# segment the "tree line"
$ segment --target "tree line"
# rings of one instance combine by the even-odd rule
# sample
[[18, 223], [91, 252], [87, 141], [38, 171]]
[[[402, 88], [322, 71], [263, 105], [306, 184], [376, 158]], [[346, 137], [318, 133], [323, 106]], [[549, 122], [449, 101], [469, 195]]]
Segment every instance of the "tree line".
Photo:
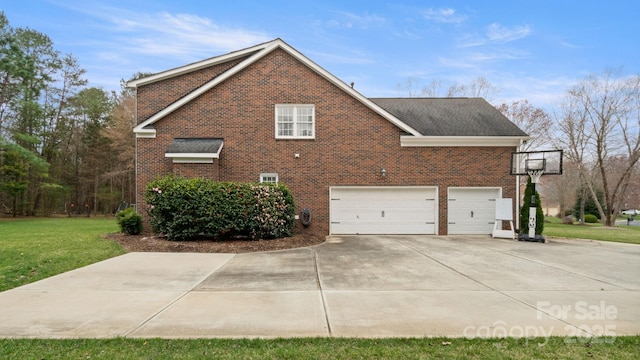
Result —
[[135, 144], [132, 128], [135, 124], [135, 94], [122, 86], [120, 93], [106, 91], [100, 88], [88, 87], [85, 72], [72, 54], [64, 54], [54, 48], [54, 43], [47, 35], [28, 28], [13, 28], [4, 13], [0, 11], [0, 213], [22, 216], [47, 215], [57, 213], [81, 214], [114, 212], [121, 201], [134, 202], [134, 166]]

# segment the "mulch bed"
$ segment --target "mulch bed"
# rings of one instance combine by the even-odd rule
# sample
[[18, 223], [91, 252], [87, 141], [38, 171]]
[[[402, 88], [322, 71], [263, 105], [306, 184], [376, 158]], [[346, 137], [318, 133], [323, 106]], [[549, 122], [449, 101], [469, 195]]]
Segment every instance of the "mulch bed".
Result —
[[113, 233], [105, 235], [107, 239], [117, 242], [128, 252], [183, 252], [206, 253], [246, 253], [288, 249], [312, 246], [323, 243], [327, 234], [306, 232], [299, 234], [295, 234], [291, 237], [276, 239], [259, 240], [239, 239], [230, 239], [214, 240], [205, 238], [186, 241], [171, 241], [166, 239], [166, 237], [150, 235], [127, 235], [120, 233]]

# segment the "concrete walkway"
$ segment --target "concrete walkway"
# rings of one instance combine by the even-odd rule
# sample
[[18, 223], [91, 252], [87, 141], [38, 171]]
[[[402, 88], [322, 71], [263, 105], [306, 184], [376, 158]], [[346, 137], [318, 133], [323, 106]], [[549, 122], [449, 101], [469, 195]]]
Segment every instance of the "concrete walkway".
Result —
[[443, 336], [467, 337], [591, 336], [640, 334], [640, 246], [592, 241], [553, 240], [543, 244], [473, 236], [335, 236], [317, 247], [250, 254], [131, 253], [11, 290], [0, 293], [0, 337], [74, 338], [143, 337], [183, 338], [224, 337], [406, 337]]

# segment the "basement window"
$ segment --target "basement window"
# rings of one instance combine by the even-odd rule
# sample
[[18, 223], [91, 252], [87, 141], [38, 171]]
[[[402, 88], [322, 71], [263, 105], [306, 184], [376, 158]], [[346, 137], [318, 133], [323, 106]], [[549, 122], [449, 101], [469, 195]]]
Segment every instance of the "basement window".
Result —
[[260, 183], [270, 183], [277, 184], [278, 182], [278, 174], [276, 173], [261, 173], [260, 176]]

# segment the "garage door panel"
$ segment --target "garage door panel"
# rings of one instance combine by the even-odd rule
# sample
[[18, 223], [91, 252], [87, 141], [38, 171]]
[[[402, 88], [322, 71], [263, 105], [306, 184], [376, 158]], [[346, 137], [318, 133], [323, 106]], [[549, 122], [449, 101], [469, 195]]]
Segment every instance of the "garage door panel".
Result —
[[343, 187], [331, 189], [330, 215], [331, 219], [331, 233], [336, 234], [435, 234], [435, 200], [436, 192], [434, 188], [410, 187]]
[[449, 188], [448, 215], [448, 234], [491, 234], [495, 223], [496, 200], [500, 195], [500, 188]]

